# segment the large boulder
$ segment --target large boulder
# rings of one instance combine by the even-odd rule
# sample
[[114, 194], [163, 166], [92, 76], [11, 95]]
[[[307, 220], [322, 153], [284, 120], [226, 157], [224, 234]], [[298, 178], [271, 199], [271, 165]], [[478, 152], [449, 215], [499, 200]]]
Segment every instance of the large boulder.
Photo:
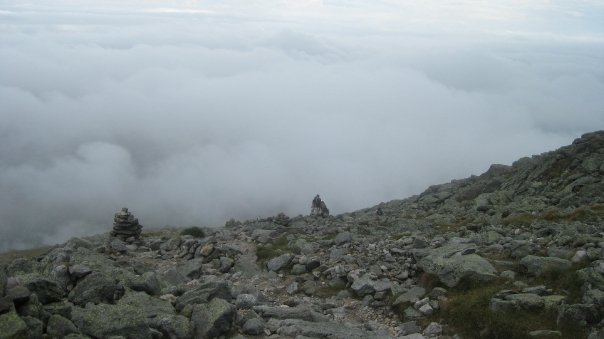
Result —
[[89, 302], [85, 308], [77, 307], [73, 308], [73, 322], [82, 333], [95, 338], [106, 338], [112, 336], [122, 336], [131, 339], [152, 339], [152, 334], [147, 322], [145, 315], [138, 307], [126, 304], [115, 304], [117, 305], [101, 304], [95, 305]]
[[46, 333], [52, 338], [63, 338], [69, 334], [74, 333], [79, 333], [78, 329], [75, 326], [72, 321], [62, 316], [56, 315], [51, 315], [48, 320]]
[[151, 296], [143, 292], [129, 291], [118, 301], [117, 305], [127, 305], [136, 308], [145, 317], [148, 326], [162, 333], [166, 338], [191, 338], [191, 329], [189, 319], [181, 315], [176, 315], [175, 310], [170, 302], [157, 298]]
[[472, 249], [467, 247], [456, 245], [448, 245], [440, 248], [432, 249], [428, 252], [429, 254], [418, 261], [417, 266], [425, 272], [432, 274], [437, 275], [441, 282], [450, 287], [454, 287], [463, 279], [468, 279], [471, 281], [487, 281], [496, 278], [497, 274], [497, 270], [485, 259], [474, 253]]
[[213, 298], [208, 304], [194, 305], [191, 317], [191, 321], [193, 325], [193, 330], [195, 338], [215, 338], [231, 330], [236, 315], [236, 311], [235, 307], [225, 300], [220, 298]]
[[23, 283], [29, 290], [37, 295], [39, 300], [43, 304], [45, 304], [53, 302], [60, 301], [66, 293], [56, 282], [42, 277], [38, 277], [25, 282]]
[[27, 324], [14, 312], [10, 312], [5, 314], [0, 315], [0, 339], [19, 339], [27, 337], [28, 329]]
[[523, 257], [520, 261], [520, 265], [526, 270], [527, 274], [535, 276], [540, 276], [546, 273], [559, 272], [564, 271], [570, 269], [572, 265], [570, 261], [568, 260], [555, 257], [542, 257], [530, 255]]
[[69, 294], [68, 298], [70, 302], [82, 306], [89, 302], [96, 303], [111, 303], [120, 297], [123, 292], [123, 287], [113, 278], [100, 273], [93, 273], [84, 277]]
[[267, 268], [271, 271], [277, 272], [278, 271], [282, 269], [287, 267], [291, 262], [293, 258], [293, 254], [287, 253], [282, 255], [281, 255], [272, 259], [267, 262]]
[[175, 304], [176, 310], [180, 312], [186, 305], [200, 304], [209, 302], [212, 299], [216, 297], [230, 301], [232, 298], [232, 293], [230, 288], [226, 282], [222, 281], [210, 281], [204, 283], [195, 289], [186, 292], [177, 299]]
[[161, 291], [161, 284], [159, 278], [155, 272], [146, 272], [139, 276], [135, 277], [129, 280], [129, 287], [134, 290], [139, 291], [143, 291], [150, 295], [159, 295]]

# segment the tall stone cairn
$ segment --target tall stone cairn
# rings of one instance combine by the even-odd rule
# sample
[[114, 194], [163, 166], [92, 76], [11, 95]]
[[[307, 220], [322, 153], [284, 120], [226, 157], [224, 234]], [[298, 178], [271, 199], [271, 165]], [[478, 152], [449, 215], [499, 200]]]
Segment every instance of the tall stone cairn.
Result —
[[141, 233], [142, 227], [139, 223], [138, 219], [133, 216], [128, 210], [125, 206], [121, 211], [115, 214], [114, 217], [113, 229], [111, 233], [111, 237], [116, 237], [125, 242], [133, 242], [139, 239]]

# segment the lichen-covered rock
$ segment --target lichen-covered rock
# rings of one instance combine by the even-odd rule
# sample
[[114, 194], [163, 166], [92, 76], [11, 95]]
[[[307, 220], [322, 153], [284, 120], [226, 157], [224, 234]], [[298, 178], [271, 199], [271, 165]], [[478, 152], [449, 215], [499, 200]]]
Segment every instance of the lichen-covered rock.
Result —
[[0, 339], [18, 339], [27, 338], [28, 330], [27, 324], [14, 312], [10, 312], [5, 314], [0, 315]]
[[113, 278], [100, 273], [92, 273], [81, 280], [69, 294], [69, 301], [77, 305], [81, 305], [82, 306], [89, 302], [95, 303], [99, 303], [103, 302], [107, 303], [111, 303], [120, 297], [123, 292], [123, 287]]
[[134, 277], [129, 280], [129, 287], [136, 291], [143, 291], [150, 295], [159, 295], [161, 291], [161, 284], [159, 278], [155, 272], [145, 272], [140, 276]]
[[417, 264], [419, 268], [428, 273], [437, 275], [441, 282], [450, 287], [454, 287], [463, 279], [468, 279], [471, 281], [486, 281], [491, 280], [497, 277], [497, 270], [485, 259], [478, 255], [473, 253], [465, 255], [468, 249], [456, 245], [454, 246], [444, 246], [440, 248], [431, 249], [428, 255], [420, 259]]
[[66, 293], [64, 289], [59, 286], [56, 282], [46, 278], [38, 277], [28, 281], [24, 281], [24, 284], [29, 290], [37, 295], [39, 300], [43, 304], [45, 304], [53, 302], [60, 301]]
[[71, 320], [59, 315], [55, 314], [50, 316], [48, 320], [46, 332], [51, 338], [63, 338], [69, 334], [74, 333], [80, 333], [76, 327]]
[[293, 255], [289, 253], [285, 253], [268, 261], [267, 266], [268, 270], [276, 272], [282, 269], [287, 267], [291, 262], [293, 258]]
[[215, 338], [227, 332], [232, 328], [236, 313], [235, 307], [225, 300], [220, 298], [213, 298], [208, 304], [194, 305], [191, 317], [191, 321], [193, 325], [193, 331], [196, 338]]
[[115, 304], [117, 305], [101, 304], [95, 305], [89, 302], [85, 308], [77, 307], [73, 308], [73, 322], [82, 333], [95, 338], [104, 338], [115, 335], [120, 335], [130, 339], [148, 339], [152, 338], [151, 330], [148, 326], [144, 311], [137, 307], [126, 304]]
[[546, 273], [559, 272], [567, 270], [571, 268], [572, 263], [568, 260], [555, 257], [542, 257], [529, 255], [524, 257], [520, 261], [520, 265], [526, 270], [527, 274], [535, 276], [540, 276]]
[[217, 297], [229, 301], [232, 299], [232, 293], [230, 288], [226, 282], [222, 281], [210, 281], [202, 284], [195, 289], [186, 292], [177, 299], [175, 304], [176, 310], [180, 312], [186, 305], [200, 304], [209, 302], [212, 299]]

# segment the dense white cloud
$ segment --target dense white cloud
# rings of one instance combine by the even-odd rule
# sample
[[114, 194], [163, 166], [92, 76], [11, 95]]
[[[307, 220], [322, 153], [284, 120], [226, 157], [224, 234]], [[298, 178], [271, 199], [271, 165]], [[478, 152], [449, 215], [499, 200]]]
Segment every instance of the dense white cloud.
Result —
[[557, 2], [494, 1], [489, 3], [464, 1], [378, 1], [369, 5], [360, 1], [150, 1], [36, 2], [28, 4], [1, 0], [0, 9], [0, 249], [61, 241], [69, 237], [108, 231], [113, 212], [123, 205], [131, 208], [145, 226], [201, 224], [220, 225], [229, 217], [244, 218], [273, 215], [281, 211], [291, 214], [306, 213], [313, 194], [321, 193], [336, 214], [417, 193], [428, 185], [482, 172], [493, 162], [508, 163], [521, 156], [539, 153], [566, 144], [579, 134], [604, 127], [604, 57], [603, 8], [598, 2]]

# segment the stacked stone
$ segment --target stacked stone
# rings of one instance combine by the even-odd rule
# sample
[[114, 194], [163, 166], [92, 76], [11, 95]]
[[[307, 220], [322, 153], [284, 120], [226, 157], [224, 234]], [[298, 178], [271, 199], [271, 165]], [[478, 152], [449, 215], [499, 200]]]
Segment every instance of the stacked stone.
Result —
[[116, 237], [126, 242], [133, 242], [139, 239], [142, 228], [142, 225], [139, 224], [138, 219], [133, 216], [128, 210], [125, 206], [121, 211], [115, 214], [114, 218], [113, 229], [111, 233], [111, 237]]
[[318, 193], [314, 198], [311, 205], [311, 216], [316, 216], [325, 217], [329, 216], [329, 210], [324, 202], [320, 197]]

